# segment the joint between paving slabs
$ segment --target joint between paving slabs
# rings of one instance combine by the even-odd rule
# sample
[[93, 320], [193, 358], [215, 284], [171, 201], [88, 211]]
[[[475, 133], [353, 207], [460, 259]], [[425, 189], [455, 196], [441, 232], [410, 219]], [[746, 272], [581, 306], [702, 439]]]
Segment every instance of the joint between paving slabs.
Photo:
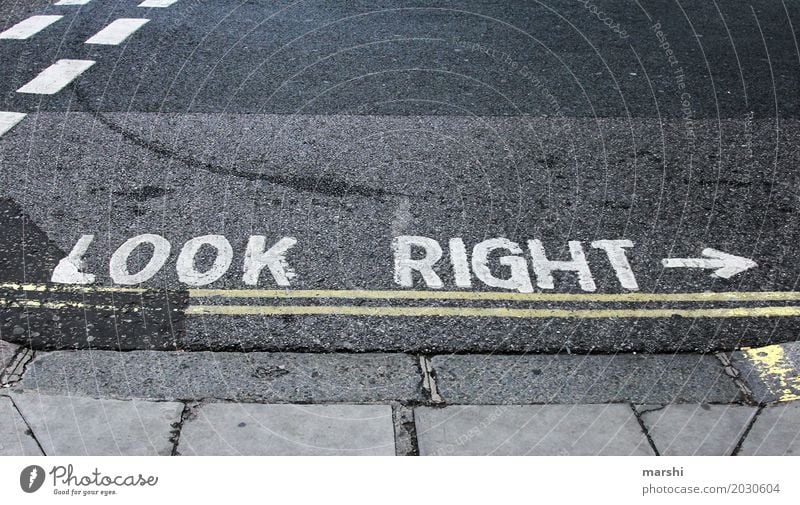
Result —
[[195, 418], [197, 409], [201, 406], [202, 402], [183, 402], [183, 409], [179, 420], [171, 425], [172, 428], [169, 440], [173, 445], [170, 456], [179, 456], [178, 448], [180, 441], [180, 436], [185, 422]]
[[756, 405], [759, 403], [754, 400], [752, 391], [745, 381], [742, 377], [738, 369], [735, 368], [729, 356], [722, 352], [717, 352], [715, 355], [722, 365], [724, 371], [727, 376], [731, 377], [734, 382], [744, 397], [746, 403], [750, 405]]
[[25, 424], [26, 428], [25, 435], [30, 436], [34, 441], [41, 452], [42, 455], [47, 456], [47, 454], [37, 437], [28, 421], [25, 417], [22, 412], [19, 408], [14, 400], [13, 396], [7, 396], [15, 410]]
[[397, 402], [392, 402], [392, 414], [395, 439], [395, 454], [398, 456], [419, 456], [419, 451], [414, 412], [413, 406], [404, 404]]
[[7, 388], [20, 381], [27, 369], [28, 364], [32, 361], [35, 356], [35, 351], [29, 348], [24, 347], [20, 347], [14, 355], [11, 361], [7, 367], [0, 371], [0, 387]]
[[741, 449], [743, 444], [761, 413], [765, 408], [763, 405], [759, 405], [755, 413], [750, 420], [738, 441], [736, 445], [731, 453], [732, 456], [737, 456]]
[[430, 403], [436, 406], [444, 406], [444, 400], [439, 393], [436, 381], [436, 374], [434, 370], [429, 356], [423, 355], [419, 355], [419, 362], [421, 371], [423, 376], [422, 387], [428, 394]]
[[641, 413], [633, 403], [628, 403], [635, 417], [651, 448], [656, 456], [660, 456], [660, 453], [645, 424], [641, 416], [642, 413], [658, 410], [663, 407], [663, 406], [646, 410]]

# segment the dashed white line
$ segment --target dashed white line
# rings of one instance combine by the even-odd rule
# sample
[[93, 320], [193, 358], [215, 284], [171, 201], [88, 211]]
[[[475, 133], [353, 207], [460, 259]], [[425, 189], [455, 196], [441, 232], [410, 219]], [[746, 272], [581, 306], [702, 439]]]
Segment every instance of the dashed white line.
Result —
[[84, 5], [90, 2], [92, 0], [60, 0], [53, 5]]
[[149, 19], [137, 18], [121, 18], [114, 21], [90, 38], [84, 43], [89, 44], [114, 45], [118, 45], [149, 21]]
[[0, 33], [0, 39], [9, 39], [22, 40], [27, 39], [64, 17], [60, 15], [39, 15], [32, 16], [18, 23], [6, 30]]
[[161, 8], [168, 7], [177, 2], [179, 0], [146, 0], [137, 6], [140, 7], [154, 7]]
[[94, 65], [95, 61], [89, 60], [79, 60], [61, 59], [49, 67], [44, 70], [32, 80], [16, 91], [22, 93], [41, 94], [55, 94], [89, 68]]
[[0, 136], [4, 135], [8, 131], [12, 128], [24, 118], [27, 114], [23, 113], [9, 112], [0, 112]]

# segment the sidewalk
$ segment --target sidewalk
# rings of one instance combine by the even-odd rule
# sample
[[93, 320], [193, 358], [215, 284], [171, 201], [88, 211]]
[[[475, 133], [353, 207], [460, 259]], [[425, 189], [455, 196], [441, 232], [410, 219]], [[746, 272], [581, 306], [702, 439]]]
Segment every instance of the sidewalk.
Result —
[[0, 414], [7, 422], [0, 424], [0, 455], [56, 455], [359, 454], [392, 455], [523, 454], [706, 455], [800, 455], [800, 381], [797, 374], [800, 345], [792, 344], [714, 355], [456, 355], [261, 353], [62, 351], [34, 353], [3, 342], [0, 352], [3, 367]]

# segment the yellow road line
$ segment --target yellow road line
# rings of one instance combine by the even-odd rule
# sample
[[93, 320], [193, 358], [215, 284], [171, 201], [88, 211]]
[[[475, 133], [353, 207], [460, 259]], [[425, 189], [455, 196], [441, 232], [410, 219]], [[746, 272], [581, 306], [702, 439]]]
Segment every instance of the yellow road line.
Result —
[[117, 286], [89, 286], [69, 285], [45, 284], [1, 283], [0, 289], [18, 290], [28, 292], [48, 292], [81, 293], [109, 292], [128, 293], [145, 293], [148, 289]]
[[185, 315], [262, 315], [266, 316], [281, 315], [327, 315], [411, 317], [439, 316], [448, 317], [496, 317], [519, 318], [660, 318], [679, 316], [690, 318], [703, 317], [723, 318], [740, 317], [775, 317], [800, 316], [800, 307], [747, 307], [704, 309], [590, 309], [586, 310], [552, 309], [528, 309], [461, 307], [384, 307], [340, 306], [289, 306], [255, 305], [250, 306], [234, 305], [189, 305], [185, 311]]
[[786, 357], [781, 345], [772, 345], [764, 347], [744, 350], [745, 355], [753, 364], [763, 383], [777, 395], [780, 401], [800, 400], [800, 377], [792, 364]]
[[[13, 299], [4, 299], [0, 298], [0, 305], [6, 305], [29, 308], [54, 309], [72, 309], [76, 308], [90, 310], [98, 310], [121, 311], [121, 308], [108, 305], [87, 304], [82, 302], [68, 301], [52, 301], [44, 302], [37, 300]], [[139, 312], [139, 307], [128, 307], [124, 308], [129, 312]]]
[[533, 302], [645, 302], [671, 301], [675, 302], [688, 301], [793, 301], [800, 300], [800, 292], [708, 292], [686, 293], [626, 293], [614, 294], [592, 293], [527, 293], [505, 292], [449, 291], [385, 290], [289, 290], [240, 289], [189, 289], [189, 296], [193, 298], [213, 297], [236, 298], [323, 298], [346, 299], [390, 299], [508, 301]]
[[[287, 299], [372, 299], [381, 300], [396, 299], [419, 300], [453, 300], [539, 302], [627, 302], [637, 303], [658, 302], [704, 302], [769, 301], [800, 301], [800, 292], [790, 291], [738, 292], [650, 293], [637, 292], [613, 294], [603, 293], [528, 293], [506, 292], [391, 290], [291, 290], [269, 289], [188, 289], [189, 296], [193, 298], [264, 298]], [[91, 293], [96, 292], [142, 293], [148, 289], [140, 288], [104, 286], [84, 286], [6, 283], [0, 285], [0, 289], [7, 289], [37, 292]]]

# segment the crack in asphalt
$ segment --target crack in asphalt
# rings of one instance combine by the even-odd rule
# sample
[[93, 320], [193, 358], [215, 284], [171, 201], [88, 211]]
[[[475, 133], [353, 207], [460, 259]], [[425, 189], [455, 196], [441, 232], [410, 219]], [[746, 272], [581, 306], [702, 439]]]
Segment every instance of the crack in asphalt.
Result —
[[381, 199], [387, 196], [411, 196], [359, 184], [352, 184], [342, 180], [328, 177], [310, 177], [284, 176], [250, 172], [233, 168], [227, 168], [203, 161], [187, 155], [180, 154], [156, 141], [149, 141], [113, 122], [91, 106], [87, 98], [76, 85], [72, 85], [78, 102], [82, 104], [90, 114], [105, 126], [130, 142], [159, 156], [179, 161], [189, 166], [217, 175], [230, 176], [252, 181], [262, 181], [286, 187], [303, 192], [308, 192], [330, 197], [341, 198], [352, 194], [369, 198]]

